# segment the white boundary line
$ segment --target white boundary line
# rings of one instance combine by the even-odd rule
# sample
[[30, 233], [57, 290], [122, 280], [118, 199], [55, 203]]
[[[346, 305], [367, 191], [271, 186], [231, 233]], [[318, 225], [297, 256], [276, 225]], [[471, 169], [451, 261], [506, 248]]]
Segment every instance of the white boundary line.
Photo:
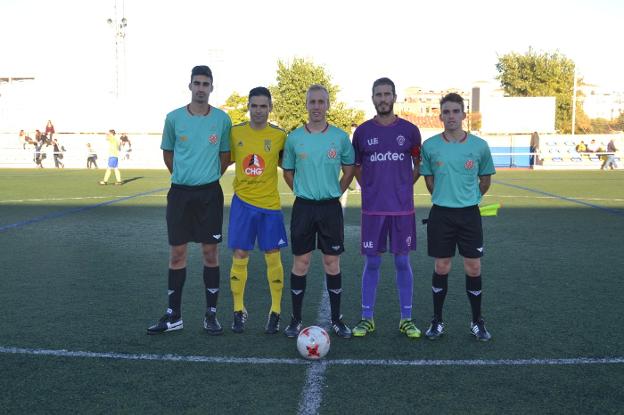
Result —
[[[309, 366], [306, 373], [305, 382], [300, 398], [297, 413], [300, 415], [313, 415], [318, 413], [322, 399], [322, 388], [324, 384], [325, 373], [329, 364], [323, 360]], [[326, 316], [330, 314], [329, 295], [328, 295], [325, 282], [321, 286], [323, 286], [322, 298], [320, 303], [316, 321], [321, 322], [326, 321]], [[348, 194], [347, 189], [340, 198], [343, 214], [344, 215], [347, 206]], [[329, 325], [318, 323], [327, 330], [330, 329]], [[323, 272], [322, 279], [325, 281], [325, 276]]]
[[[57, 201], [103, 199], [113, 199], [127, 197], [130, 195], [108, 195], [104, 196], [95, 196], [73, 197], [45, 198], [18, 199], [10, 200], [0, 200], [0, 204], [36, 202]], [[502, 198], [523, 199], [561, 199], [553, 196], [510, 195], [491, 195], [487, 194], [485, 198], [490, 199]], [[594, 198], [578, 196], [565, 196], [574, 199], [584, 201], [624, 202], [624, 199], [614, 198]], [[166, 197], [166, 190], [161, 194], [154, 194], [146, 195], [143, 197], [148, 197], [161, 198]], [[414, 196], [430, 198], [431, 194], [415, 194]], [[292, 196], [292, 193], [278, 193], [282, 196]], [[231, 196], [234, 194], [224, 193], [224, 196]]]
[[0, 346], [0, 354], [47, 356], [67, 358], [88, 358], [121, 360], [144, 361], [198, 363], [221, 364], [270, 364], [293, 365], [309, 365], [314, 372], [324, 372], [329, 365], [355, 366], [420, 367], [443, 366], [537, 366], [560, 365], [593, 365], [624, 364], [624, 357], [597, 357], [510, 359], [486, 359], [428, 360], [424, 359], [412, 360], [378, 359], [326, 359], [314, 362], [301, 359], [242, 357], [229, 357], [165, 354], [141, 354], [110, 352], [98, 352], [45, 349], [38, 349]]

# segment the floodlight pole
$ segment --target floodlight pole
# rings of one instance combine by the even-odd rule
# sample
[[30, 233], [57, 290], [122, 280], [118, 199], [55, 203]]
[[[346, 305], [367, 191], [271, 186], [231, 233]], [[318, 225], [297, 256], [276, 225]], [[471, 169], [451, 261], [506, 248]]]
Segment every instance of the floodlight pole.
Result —
[[573, 85], [573, 89], [572, 110], [572, 119], [571, 134], [573, 138], [575, 134], [575, 126], [576, 112], [577, 86], [577, 81], [576, 64], [574, 64]]
[[114, 18], [107, 18], [107, 22], [112, 28], [114, 37], [115, 53], [115, 67], [114, 90], [115, 98], [118, 99], [120, 94], [120, 50], [122, 47], [125, 55], [125, 43], [124, 45], [126, 34], [127, 20], [124, 15], [124, 8], [122, 5], [122, 10], [121, 19], [118, 18], [117, 4], [117, 0], [115, 0], [114, 7]]

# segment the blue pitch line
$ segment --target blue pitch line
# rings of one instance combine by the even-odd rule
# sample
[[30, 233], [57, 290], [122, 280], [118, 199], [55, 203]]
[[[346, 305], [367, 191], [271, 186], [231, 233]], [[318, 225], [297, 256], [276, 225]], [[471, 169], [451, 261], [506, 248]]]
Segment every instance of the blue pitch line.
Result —
[[619, 216], [624, 216], [624, 210], [618, 209], [614, 209], [586, 202], [580, 200], [559, 195], [523, 186], [502, 182], [497, 180], [493, 180], [494, 183], [503, 185], [527, 191], [544, 195], [570, 202], [601, 210], [605, 211], [605, 212]]
[[82, 207], [69, 209], [58, 212], [55, 212], [16, 223], [0, 226], [0, 233], [10, 229], [14, 229], [56, 218], [62, 217], [81, 212], [112, 204], [147, 195], [165, 190], [168, 188], [161, 188], [158, 189], [133, 195], [96, 204]]

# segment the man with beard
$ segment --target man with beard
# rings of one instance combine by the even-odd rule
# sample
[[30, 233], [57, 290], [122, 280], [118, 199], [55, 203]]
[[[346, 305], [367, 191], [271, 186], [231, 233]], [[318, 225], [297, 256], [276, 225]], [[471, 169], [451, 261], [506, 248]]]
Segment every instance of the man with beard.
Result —
[[397, 99], [394, 82], [388, 78], [380, 78], [373, 83], [372, 98], [377, 114], [374, 118], [365, 122], [356, 129], [353, 140], [356, 167], [355, 175], [362, 189], [361, 252], [366, 258], [362, 278], [362, 319], [353, 329], [354, 337], [362, 337], [375, 331], [374, 310], [377, 286], [380, 277], [381, 255], [386, 252], [388, 238], [390, 242], [390, 251], [394, 256], [400, 311], [399, 331], [409, 338], [419, 338], [421, 333], [412, 320], [413, 275], [409, 261], [409, 251], [416, 249], [416, 227], [413, 197], [413, 186], [419, 177], [421, 138], [419, 129], [413, 124], [395, 115], [392, 108]]
[[231, 120], [225, 112], [210, 105], [208, 101], [213, 88], [213, 76], [209, 67], [203, 65], [192, 68], [191, 80], [188, 86], [193, 98], [190, 103], [167, 114], [161, 144], [165, 164], [171, 174], [171, 187], [167, 196], [166, 220], [170, 250], [168, 278], [168, 308], [159, 321], [147, 329], [147, 334], [156, 334], [183, 329], [181, 310], [182, 292], [186, 277], [187, 247], [189, 242], [201, 243], [203, 262], [203, 276], [207, 306], [204, 321], [204, 328], [210, 336], [222, 334], [223, 330], [216, 317], [220, 278], [218, 245], [222, 240], [223, 208], [224, 201], [219, 179], [229, 164]]

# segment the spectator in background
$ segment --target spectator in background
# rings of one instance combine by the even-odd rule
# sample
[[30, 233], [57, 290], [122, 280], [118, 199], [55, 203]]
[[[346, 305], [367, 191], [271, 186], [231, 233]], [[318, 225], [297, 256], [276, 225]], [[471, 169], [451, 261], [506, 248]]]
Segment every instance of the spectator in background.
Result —
[[130, 141], [126, 133], [122, 133], [120, 137], [120, 149], [123, 155], [122, 154], [122, 159], [127, 160], [131, 159], [130, 158], [130, 153], [132, 150], [132, 146]]
[[587, 152], [587, 147], [583, 140], [581, 140], [579, 144], [578, 143], [575, 149], [577, 153], [582, 153]]
[[48, 121], [45, 128], [45, 133], [48, 137], [49, 140], [52, 140], [55, 132], [55, 129], [50, 119]]
[[31, 145], [36, 148], [36, 142], [30, 137], [26, 134], [24, 130], [20, 130], [19, 136], [19, 140], [22, 145], [23, 149], [27, 149], [26, 148], [27, 145]]
[[44, 146], [48, 145], [45, 134], [43, 134], [38, 130], [36, 130], [36, 139], [34, 157], [34, 161], [39, 168], [43, 168], [42, 162], [47, 156], [43, 148]]
[[602, 169], [606, 169], [608, 167], [612, 170], [615, 168], [617, 168], [617, 164], [615, 158], [615, 152], [619, 150], [616, 148], [615, 143], [613, 138], [612, 137], [608, 144], [606, 150], [608, 154], [607, 154], [605, 159], [601, 167], [601, 171]]
[[537, 132], [536, 131], [531, 134], [530, 147], [530, 166], [533, 167], [537, 162], [537, 154], [536, 154], [539, 150], [539, 136]]
[[52, 142], [53, 150], [53, 154], [55, 166], [57, 168], [64, 168], [64, 163], [60, 160], [62, 160], [64, 156], [63, 153], [65, 150], [64, 146], [60, 145], [58, 141], [59, 140], [53, 139]]
[[587, 152], [592, 152], [594, 153], [599, 151], [599, 146], [595, 139], [592, 139], [590, 143], [587, 146]]
[[87, 143], [87, 167], [88, 169], [92, 168], [92, 166], [97, 169], [98, 168], [96, 160], [97, 160], [97, 154], [92, 147], [90, 143]]

